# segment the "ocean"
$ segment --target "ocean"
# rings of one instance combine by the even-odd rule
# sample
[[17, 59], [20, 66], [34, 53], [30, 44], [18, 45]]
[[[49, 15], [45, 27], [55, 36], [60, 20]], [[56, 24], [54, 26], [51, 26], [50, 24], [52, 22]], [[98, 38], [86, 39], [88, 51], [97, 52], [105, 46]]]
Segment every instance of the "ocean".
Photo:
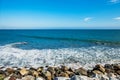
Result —
[[92, 67], [96, 64], [116, 63], [120, 63], [120, 30], [96, 30], [92, 29], [88, 30], [80, 29], [55, 29], [41, 29], [32, 29], [30, 30], [0, 30], [0, 66], [19, 66], [21, 67], [26, 66], [30, 67], [31, 66], [37, 67], [38, 66], [44, 66], [49, 65], [54, 66], [58, 66], [62, 64], [73, 67], [82, 66], [87, 67], [85, 68]]

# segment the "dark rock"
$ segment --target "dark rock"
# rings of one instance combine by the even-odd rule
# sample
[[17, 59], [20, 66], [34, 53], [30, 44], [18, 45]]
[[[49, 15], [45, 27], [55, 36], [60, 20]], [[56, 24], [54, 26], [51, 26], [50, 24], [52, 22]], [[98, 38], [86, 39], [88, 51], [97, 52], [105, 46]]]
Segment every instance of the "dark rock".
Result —
[[36, 71], [38, 70], [32, 67], [28, 70], [32, 70]]
[[70, 77], [74, 76], [74, 73], [69, 71], [66, 71], [66, 72], [69, 76]]
[[4, 74], [5, 72], [6, 71], [0, 70], [0, 74]]
[[105, 63], [104, 68], [111, 69], [112, 69], [112, 65], [108, 64], [106, 64]]
[[119, 70], [115, 72], [118, 73], [116, 74], [120, 75], [120, 70]]
[[61, 66], [61, 69], [63, 72], [68, 71], [68, 67], [66, 66]]
[[75, 74], [78, 75], [83, 75], [87, 76], [87, 70], [81, 67], [81, 68], [75, 70]]
[[58, 75], [61, 77], [69, 77], [69, 75], [67, 73], [63, 72], [62, 72]]
[[95, 66], [93, 70], [94, 72], [94, 70], [98, 70], [102, 72], [103, 73], [105, 73], [105, 68], [101, 65], [99, 64]]
[[87, 72], [87, 76], [92, 78], [96, 76], [94, 72], [93, 74], [93, 71], [89, 70]]
[[120, 70], [120, 65], [116, 64], [113, 65], [114, 70], [117, 70], [115, 71]]
[[105, 72], [108, 73], [113, 73], [116, 72], [112, 69], [107, 69], [106, 67]]

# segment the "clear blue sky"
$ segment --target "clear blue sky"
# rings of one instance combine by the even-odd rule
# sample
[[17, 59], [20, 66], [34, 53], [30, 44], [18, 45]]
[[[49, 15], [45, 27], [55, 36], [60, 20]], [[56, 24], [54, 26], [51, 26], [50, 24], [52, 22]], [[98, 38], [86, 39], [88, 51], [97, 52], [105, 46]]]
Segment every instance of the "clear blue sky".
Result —
[[4, 29], [13, 28], [17, 29], [22, 28], [29, 28], [27, 29], [34, 28], [74, 28], [82, 28], [86, 29], [99, 28], [115, 28], [120, 29], [120, 0], [0, 0], [0, 29]]

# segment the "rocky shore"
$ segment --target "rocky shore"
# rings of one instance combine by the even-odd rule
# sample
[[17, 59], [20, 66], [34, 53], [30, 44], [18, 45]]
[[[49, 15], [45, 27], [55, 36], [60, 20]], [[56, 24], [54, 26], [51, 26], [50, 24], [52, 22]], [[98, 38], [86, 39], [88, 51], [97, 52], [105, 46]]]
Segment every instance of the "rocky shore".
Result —
[[120, 64], [105, 64], [104, 66], [99, 64], [96, 65], [92, 68], [94, 69], [89, 70], [83, 69], [85, 68], [81, 67], [77, 69], [73, 69], [69, 67], [63, 65], [58, 67], [50, 67], [52, 66], [40, 67], [36, 68], [30, 67], [32, 68], [24, 67], [25, 68], [12, 67], [10, 68], [0, 67], [0, 80], [120, 80]]

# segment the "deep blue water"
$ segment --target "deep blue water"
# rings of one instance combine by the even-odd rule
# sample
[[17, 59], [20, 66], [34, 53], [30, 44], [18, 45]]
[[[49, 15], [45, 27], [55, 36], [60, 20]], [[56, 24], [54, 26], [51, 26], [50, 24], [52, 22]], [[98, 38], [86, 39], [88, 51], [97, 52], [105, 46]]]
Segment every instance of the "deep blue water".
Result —
[[97, 46], [95, 45], [100, 46], [117, 47], [119, 47], [120, 45], [120, 30], [0, 30], [0, 45], [3, 45], [11, 43], [22, 42], [26, 42], [29, 44], [23, 45], [19, 45], [15, 46], [23, 49], [46, 49], [63, 48], [77, 48], [82, 47]]

